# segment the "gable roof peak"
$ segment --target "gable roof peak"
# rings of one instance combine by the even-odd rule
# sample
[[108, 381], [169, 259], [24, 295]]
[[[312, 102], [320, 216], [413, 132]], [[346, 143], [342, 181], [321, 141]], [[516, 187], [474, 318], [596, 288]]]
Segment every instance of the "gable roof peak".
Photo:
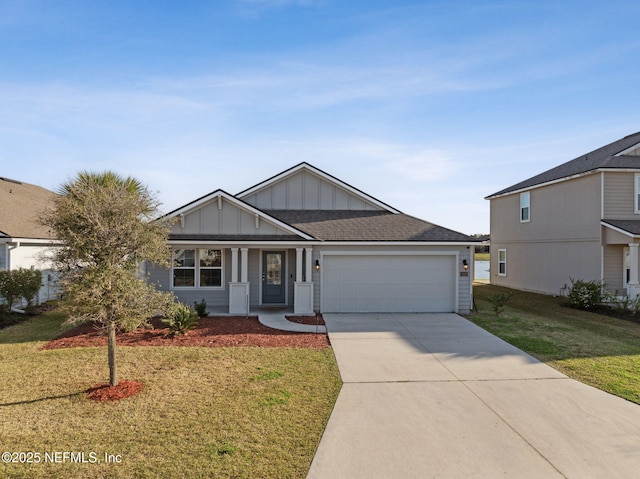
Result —
[[255, 185], [236, 194], [237, 198], [243, 199], [264, 189], [268, 188], [278, 182], [297, 173], [302, 170], [306, 170], [348, 192], [357, 196], [374, 205], [392, 213], [400, 213], [400, 211], [381, 201], [366, 193], [361, 190], [314, 166], [307, 162], [302, 162]]

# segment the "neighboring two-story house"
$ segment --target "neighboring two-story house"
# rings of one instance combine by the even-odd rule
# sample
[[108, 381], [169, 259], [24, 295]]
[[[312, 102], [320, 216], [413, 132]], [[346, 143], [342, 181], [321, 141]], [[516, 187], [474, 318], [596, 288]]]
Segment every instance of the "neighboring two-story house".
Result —
[[638, 283], [638, 246], [640, 242], [640, 131], [613, 142], [561, 165], [488, 196], [490, 203], [491, 255], [491, 283], [518, 289], [553, 294], [565, 294], [573, 279], [603, 281], [606, 290], [637, 296], [640, 290]]

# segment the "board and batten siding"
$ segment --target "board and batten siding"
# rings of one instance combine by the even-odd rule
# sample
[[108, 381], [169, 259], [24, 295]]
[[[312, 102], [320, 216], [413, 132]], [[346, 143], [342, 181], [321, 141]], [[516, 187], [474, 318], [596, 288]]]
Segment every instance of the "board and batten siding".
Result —
[[242, 198], [242, 200], [255, 207], [266, 210], [379, 210], [380, 208], [373, 204], [366, 201], [360, 196], [353, 194], [337, 185], [330, 183], [322, 178], [308, 171], [302, 171]]

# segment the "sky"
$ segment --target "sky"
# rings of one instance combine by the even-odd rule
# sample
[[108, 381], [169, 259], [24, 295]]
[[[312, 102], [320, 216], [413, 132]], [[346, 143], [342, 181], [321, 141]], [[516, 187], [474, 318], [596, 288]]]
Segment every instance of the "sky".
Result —
[[640, 18], [640, 3], [636, 0], [582, 1], [431, 0], [268, 0], [172, 1], [0, 0], [0, 175], [55, 190], [82, 171], [111, 171], [138, 179], [155, 194], [166, 213], [219, 188], [233, 195], [305, 161], [403, 212], [467, 234], [489, 233], [489, 202], [483, 198], [531, 176], [640, 130], [640, 37], [636, 34]]

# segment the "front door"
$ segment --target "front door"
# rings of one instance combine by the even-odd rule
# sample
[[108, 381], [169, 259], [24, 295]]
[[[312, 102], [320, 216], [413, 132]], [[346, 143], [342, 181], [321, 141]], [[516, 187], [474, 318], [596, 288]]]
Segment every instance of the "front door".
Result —
[[262, 304], [285, 304], [285, 281], [286, 277], [285, 268], [285, 252], [264, 251], [262, 261]]

